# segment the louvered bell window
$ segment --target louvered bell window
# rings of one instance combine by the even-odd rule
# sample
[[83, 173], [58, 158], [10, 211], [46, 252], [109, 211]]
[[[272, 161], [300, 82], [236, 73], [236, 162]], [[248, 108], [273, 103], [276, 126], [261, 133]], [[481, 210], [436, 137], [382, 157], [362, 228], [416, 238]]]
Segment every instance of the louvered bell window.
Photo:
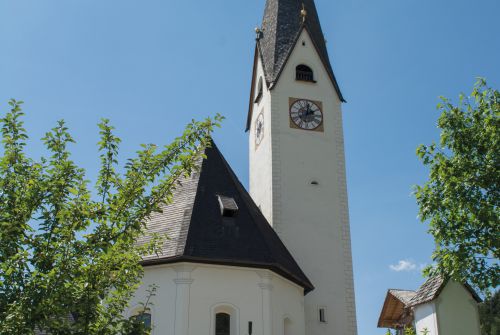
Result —
[[315, 82], [314, 79], [314, 74], [312, 69], [306, 65], [301, 64], [303, 65], [298, 65], [296, 68], [296, 80], [301, 81]]

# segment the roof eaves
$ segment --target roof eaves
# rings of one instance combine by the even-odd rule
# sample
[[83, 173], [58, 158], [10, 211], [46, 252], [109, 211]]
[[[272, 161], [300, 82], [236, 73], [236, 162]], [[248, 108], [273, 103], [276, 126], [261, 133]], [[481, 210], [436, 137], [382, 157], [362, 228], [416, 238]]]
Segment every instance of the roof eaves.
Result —
[[249, 108], [248, 112], [246, 125], [245, 132], [248, 132], [250, 128], [251, 120], [253, 112], [254, 102], [255, 87], [255, 83], [257, 67], [258, 61], [257, 63], [258, 51], [258, 43], [256, 43], [256, 45], [254, 53], [254, 61], [252, 77], [251, 83], [251, 87], [249, 101]]
[[463, 284], [463, 285], [469, 292], [476, 301], [478, 303], [482, 303], [483, 301], [483, 300], [477, 293], [471, 285], [467, 283]]
[[427, 303], [432, 301], [437, 298], [448, 281], [448, 279], [444, 279], [440, 276], [435, 276], [437, 277], [432, 277], [428, 278], [424, 284], [418, 289], [416, 294], [411, 300], [408, 304], [409, 307], [413, 307]]
[[268, 80], [268, 76], [266, 67], [264, 62], [264, 58], [261, 50], [260, 43], [259, 39], [256, 44], [255, 50], [253, 70], [251, 86], [251, 90], [249, 102], [249, 110], [246, 123], [245, 132], [248, 132], [250, 129], [253, 112], [254, 104], [255, 88], [257, 68], [258, 64], [258, 58], [261, 62], [264, 75], [264, 81], [268, 90], [271, 90], [273, 85]]
[[379, 317], [377, 326], [378, 328], [382, 328], [386, 326], [383, 323], [383, 318], [386, 312], [389, 301], [391, 298], [390, 290], [388, 290], [386, 296], [381, 313]]
[[278, 72], [274, 77], [272, 81], [269, 86], [269, 89], [273, 89], [276, 85], [280, 78], [292, 54], [303, 31], [306, 30], [309, 35], [317, 54], [318, 54], [323, 65], [336, 91], [341, 102], [346, 103], [346, 101], [343, 96], [338, 83], [331, 67], [331, 66], [324, 57], [325, 57], [319, 49], [307, 24], [303, 23], [297, 34], [294, 39], [294, 41], [287, 52], [286, 56]]
[[304, 295], [314, 290], [314, 286], [310, 283], [308, 284], [288, 271], [280, 265], [275, 263], [262, 263], [239, 261], [228, 259], [208, 259], [190, 256], [175, 256], [175, 257], [151, 259], [142, 261], [140, 264], [144, 267], [163, 265], [186, 262], [187, 263], [212, 264], [216, 265], [237, 266], [262, 269], [268, 269], [278, 274], [291, 281], [299, 286], [304, 288]]

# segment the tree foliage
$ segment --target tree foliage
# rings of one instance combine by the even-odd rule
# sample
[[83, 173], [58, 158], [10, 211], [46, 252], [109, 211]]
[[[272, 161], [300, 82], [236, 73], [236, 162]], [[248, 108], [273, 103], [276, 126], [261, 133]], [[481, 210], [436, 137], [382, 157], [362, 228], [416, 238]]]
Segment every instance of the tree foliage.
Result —
[[500, 334], [500, 291], [498, 291], [479, 306], [479, 310], [481, 321], [481, 331], [483, 335], [496, 335]]
[[486, 291], [499, 285], [500, 271], [499, 263], [500, 227], [499, 213], [500, 191], [500, 92], [487, 86], [485, 80], [479, 80], [469, 97], [461, 95], [458, 106], [453, 105], [450, 100], [443, 98], [437, 108], [442, 112], [437, 124], [441, 131], [439, 144], [421, 145], [417, 150], [418, 156], [430, 171], [429, 179], [424, 185], [416, 187], [416, 196], [421, 220], [429, 223], [429, 230], [435, 239], [436, 247], [433, 256], [436, 266], [427, 270], [428, 274], [441, 274], [461, 282], [469, 282], [481, 290]]
[[[42, 139], [50, 155], [38, 160], [28, 157], [26, 150], [28, 136], [23, 124], [22, 101], [11, 100], [11, 110], [0, 120], [3, 151], [0, 157], [0, 334], [25, 335], [34, 334], [36, 328], [54, 335], [84, 335], [95, 334], [104, 335], [127, 334], [135, 325], [121, 315], [140, 282], [143, 272], [140, 263], [141, 255], [156, 253], [158, 242], [140, 248], [134, 243], [140, 235], [149, 216], [160, 209], [160, 204], [170, 201], [175, 186], [195, 169], [205, 147], [210, 145], [210, 136], [213, 130], [222, 120], [221, 116], [189, 124], [182, 136], [163, 148], [152, 145], [143, 145], [134, 158], [127, 160], [123, 167], [119, 167], [118, 156], [120, 139], [116, 137], [108, 120], [104, 120], [99, 124], [100, 136], [98, 147], [100, 154], [100, 172], [94, 186], [86, 178], [85, 171], [71, 159], [69, 145], [75, 142], [62, 120]], [[154, 241], [161, 241], [161, 236]]]

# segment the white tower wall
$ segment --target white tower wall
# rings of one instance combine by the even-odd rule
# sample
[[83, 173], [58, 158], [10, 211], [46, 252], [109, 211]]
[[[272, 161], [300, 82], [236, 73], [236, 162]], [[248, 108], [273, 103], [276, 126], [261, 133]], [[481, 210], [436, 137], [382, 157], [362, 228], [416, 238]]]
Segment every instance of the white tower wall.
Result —
[[[278, 81], [258, 107], [254, 105], [250, 133], [250, 192], [253, 197], [315, 287], [305, 298], [306, 335], [356, 335], [356, 327], [350, 235], [346, 184], [341, 102], [307, 31], [303, 31]], [[290, 128], [289, 98], [297, 98], [320, 101], [323, 107], [324, 133]], [[295, 67], [303, 63], [313, 69], [316, 83], [295, 81]], [[255, 148], [255, 121], [263, 107], [265, 115], [265, 137], [259, 148]], [[326, 308], [326, 323], [319, 322], [319, 308]], [[262, 71], [260, 64], [257, 71], [256, 84]], [[311, 185], [314, 180], [319, 185]]]
[[[272, 152], [271, 113], [271, 93], [266, 86], [264, 78], [264, 73], [260, 56], [256, 64], [255, 83], [255, 96], [251, 99], [255, 99], [258, 91], [259, 79], [262, 78], [263, 82], [263, 94], [262, 98], [258, 103], [254, 103], [251, 124], [249, 142], [250, 187], [250, 193], [254, 201], [259, 207], [266, 218], [272, 224], [273, 201], [272, 200], [273, 189], [272, 156]], [[255, 123], [261, 113], [264, 118], [264, 134], [260, 144], [256, 144]]]

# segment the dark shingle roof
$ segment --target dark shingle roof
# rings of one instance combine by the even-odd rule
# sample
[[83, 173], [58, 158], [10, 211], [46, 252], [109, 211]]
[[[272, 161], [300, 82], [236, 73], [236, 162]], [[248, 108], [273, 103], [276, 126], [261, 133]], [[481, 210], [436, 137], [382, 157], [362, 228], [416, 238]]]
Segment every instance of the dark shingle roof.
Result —
[[[267, 0], [262, 26], [262, 38], [258, 39], [258, 48], [263, 62], [266, 75], [266, 79], [269, 85], [274, 83], [278, 80], [287, 60], [295, 45], [299, 36], [303, 29], [307, 29], [322, 61], [336, 89], [340, 99], [344, 101], [338, 85], [335, 78], [329, 58], [325, 40], [320, 23], [314, 0]], [[307, 11], [307, 16], [304, 23], [301, 15], [302, 3]]]
[[[313, 286], [267, 221], [240, 182], [214, 143], [211, 148], [205, 150], [206, 159], [201, 162], [201, 170], [184, 181], [174, 194], [173, 202], [163, 208], [163, 213], [154, 214], [147, 225], [148, 233], [139, 243], [148, 241], [151, 233], [167, 234], [169, 238], [164, 245], [162, 254], [144, 257], [143, 265], [151, 265], [176, 262], [194, 262], [251, 267], [269, 269], [302, 286], [306, 293], [312, 290]], [[220, 196], [233, 199], [237, 206], [237, 211], [234, 217], [224, 217], [221, 213]]]
[[[256, 73], [257, 62], [260, 57], [263, 64], [267, 86], [272, 89], [278, 80], [303, 30], [307, 30], [311, 38], [320, 58], [341, 101], [345, 102], [339, 86], [335, 77], [329, 58], [325, 40], [320, 23], [314, 0], [267, 0], [262, 25], [261, 33], [257, 39], [254, 62], [254, 66], [246, 127], [247, 132], [250, 128], [250, 124], [252, 116], [255, 97]], [[303, 4], [307, 12], [306, 21], [301, 16], [302, 6]]]

